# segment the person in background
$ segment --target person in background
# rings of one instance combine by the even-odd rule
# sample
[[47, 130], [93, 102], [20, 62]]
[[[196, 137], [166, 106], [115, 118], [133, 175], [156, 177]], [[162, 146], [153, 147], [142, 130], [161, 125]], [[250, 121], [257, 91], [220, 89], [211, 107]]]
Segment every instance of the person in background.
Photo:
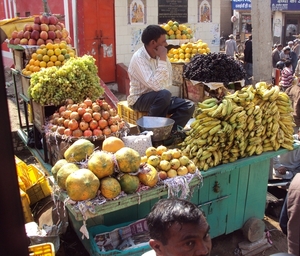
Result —
[[150, 239], [149, 244], [153, 250], [142, 255], [145, 256], [192, 256], [196, 255], [201, 256], [209, 256], [211, 251], [212, 246], [211, 239], [209, 235], [209, 231], [210, 227], [201, 211], [197, 206], [190, 202], [182, 199], [171, 198], [169, 199], [162, 199], [155, 204], [147, 217], [147, 223], [150, 235]]
[[293, 41], [289, 41], [287, 45], [287, 47], [288, 47], [292, 50], [293, 50], [294, 42]]
[[252, 35], [250, 35], [248, 40], [247, 40], [245, 44], [244, 57], [244, 66], [247, 76], [245, 80], [245, 85], [249, 85], [252, 84], [252, 78], [251, 78], [253, 75], [253, 64], [252, 47]]
[[274, 50], [272, 52], [272, 59], [273, 73], [272, 71], [273, 75], [271, 76], [275, 77], [277, 67], [276, 66], [277, 64], [280, 60], [280, 54], [282, 50], [283, 47], [282, 44], [278, 44]]
[[234, 37], [231, 33], [231, 35], [229, 35], [229, 39], [227, 41], [226, 39], [225, 46], [225, 51], [226, 55], [233, 57], [236, 55], [234, 54], [238, 54], [238, 51], [236, 41], [235, 42]]
[[291, 49], [288, 47], [284, 47], [282, 51], [280, 53], [280, 60], [284, 61], [289, 60], [291, 59], [290, 54]]
[[294, 73], [295, 76], [300, 78], [300, 59], [299, 59], [296, 66]]
[[282, 88], [284, 91], [289, 87], [291, 86], [294, 79], [293, 73], [292, 64], [290, 60], [286, 60], [288, 61], [285, 61], [285, 66], [282, 71], [281, 74], [281, 80], [280, 85], [281, 83]]
[[[294, 128], [294, 134], [299, 134], [300, 122], [300, 82], [298, 78], [294, 78], [292, 85], [285, 91], [286, 93], [289, 97], [291, 101], [293, 110], [293, 115], [294, 121], [296, 125]], [[299, 160], [300, 162], [300, 157]], [[299, 164], [300, 166], [300, 163]]]
[[294, 42], [293, 50], [296, 54], [298, 57], [299, 60], [300, 52], [300, 40], [299, 39], [295, 39]]
[[291, 182], [288, 191], [281, 213], [279, 220], [279, 223], [282, 230], [287, 236], [288, 252], [293, 255], [298, 256], [300, 255], [300, 220], [299, 216], [300, 210], [300, 173], [297, 173]]
[[164, 117], [171, 114], [171, 118], [175, 121], [172, 130], [173, 133], [183, 128], [191, 118], [194, 112], [195, 106], [193, 102], [189, 100], [176, 97], [172, 97], [171, 93], [167, 88], [172, 85], [172, 67], [167, 57], [167, 52], [166, 31], [158, 25], [149, 25], [144, 30], [142, 34], [141, 39], [144, 45], [134, 53], [130, 62], [128, 69], [130, 84], [129, 96], [127, 97], [128, 105], [136, 111], [147, 112], [149, 116]]

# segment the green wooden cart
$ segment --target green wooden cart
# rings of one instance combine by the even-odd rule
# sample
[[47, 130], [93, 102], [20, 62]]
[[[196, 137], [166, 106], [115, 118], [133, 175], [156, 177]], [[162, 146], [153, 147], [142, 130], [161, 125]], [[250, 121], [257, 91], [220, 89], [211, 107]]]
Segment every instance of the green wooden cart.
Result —
[[[221, 165], [210, 169], [206, 172], [202, 172], [203, 182], [196, 178], [191, 181], [190, 186], [194, 191], [190, 200], [201, 208], [204, 212], [211, 227], [210, 233], [212, 238], [219, 236], [223, 234], [228, 234], [236, 230], [240, 229], [247, 220], [252, 217], [263, 219], [265, 210], [267, 190], [270, 165], [270, 159], [275, 156], [283, 154], [289, 151], [283, 149], [275, 151], [266, 152], [258, 156], [253, 156], [248, 158], [240, 159], [235, 162]], [[162, 197], [167, 197], [168, 191], [166, 187], [159, 186], [140, 193], [127, 196], [95, 207], [95, 213], [85, 213], [87, 229], [100, 225], [104, 227], [116, 225], [145, 218], [150, 211], [151, 207]], [[80, 239], [82, 236], [80, 229], [83, 224], [83, 215], [72, 206], [67, 204], [68, 213], [72, 224]], [[95, 253], [91, 245], [91, 240], [84, 238], [82, 242], [91, 255], [103, 255]], [[293, 147], [298, 149], [298, 144]]]

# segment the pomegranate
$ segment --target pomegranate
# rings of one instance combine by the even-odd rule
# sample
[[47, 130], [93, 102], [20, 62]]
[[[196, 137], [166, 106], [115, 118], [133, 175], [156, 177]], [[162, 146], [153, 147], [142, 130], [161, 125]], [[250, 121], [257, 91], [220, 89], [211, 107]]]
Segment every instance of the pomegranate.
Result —
[[101, 114], [98, 112], [94, 112], [92, 115], [93, 119], [97, 121], [99, 121], [101, 117]]
[[103, 110], [101, 114], [104, 119], [108, 120], [110, 116], [109, 112], [105, 110], [104, 112]]
[[106, 135], [110, 135], [111, 133], [111, 129], [108, 127], [107, 127], [103, 129], [103, 134]]
[[92, 120], [89, 122], [89, 126], [91, 130], [93, 130], [97, 128], [98, 126], [98, 121], [94, 120]]
[[93, 135], [98, 137], [103, 135], [103, 134], [102, 130], [97, 128], [98, 129], [94, 129], [93, 131]]
[[74, 119], [78, 121], [80, 120], [80, 114], [79, 116], [78, 112], [74, 111], [72, 113], [71, 111], [70, 118], [70, 119]]
[[86, 121], [81, 121], [79, 125], [79, 128], [83, 131], [87, 130], [89, 127], [89, 123], [85, 122]]
[[82, 107], [79, 107], [77, 111], [80, 116], [83, 116], [84, 113], [86, 113], [86, 109]]
[[77, 120], [73, 119], [71, 119], [68, 124], [68, 128], [72, 130], [73, 131], [77, 129], [79, 125], [78, 124]]
[[90, 122], [92, 119], [92, 114], [88, 112], [87, 112], [83, 114], [82, 119], [86, 122]]
[[102, 129], [103, 129], [108, 126], [108, 122], [104, 119], [100, 119], [98, 122], [99, 127]]
[[89, 107], [91, 107], [93, 102], [91, 101], [93, 100], [91, 100], [88, 98], [84, 100], [84, 103]]
[[63, 126], [66, 128], [68, 128], [68, 126], [70, 119], [65, 119], [63, 123]]
[[64, 135], [65, 127], [61, 126], [59, 126], [56, 131], [57, 131], [57, 133], [61, 134], [59, 135]]
[[93, 134], [93, 132], [89, 129], [88, 129], [83, 132], [83, 136], [87, 137], [91, 137]]
[[110, 125], [110, 129], [112, 133], [114, 133], [118, 131], [118, 125], [112, 124], [114, 125]]
[[73, 135], [72, 134], [72, 131], [68, 128], [66, 128], [64, 132], [64, 135], [69, 136]]
[[78, 138], [82, 136], [83, 134], [83, 132], [79, 129], [77, 129], [73, 131], [72, 134], [74, 137]]

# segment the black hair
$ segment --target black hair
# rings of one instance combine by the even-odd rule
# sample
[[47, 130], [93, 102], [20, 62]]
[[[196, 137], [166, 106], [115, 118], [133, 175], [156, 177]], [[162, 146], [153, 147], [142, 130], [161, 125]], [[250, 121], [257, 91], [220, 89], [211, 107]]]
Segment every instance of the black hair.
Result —
[[152, 208], [149, 214], [146, 219], [151, 238], [159, 241], [166, 245], [168, 241], [167, 230], [175, 223], [183, 224], [184, 223], [190, 223], [197, 224], [202, 216], [202, 212], [197, 206], [190, 202], [185, 200], [174, 198], [168, 199], [162, 199], [155, 204]]
[[157, 41], [160, 37], [162, 35], [167, 34], [166, 30], [158, 25], [148, 25], [144, 30], [141, 37], [141, 41], [146, 45], [150, 43], [153, 40]]
[[288, 67], [292, 65], [292, 64], [291, 60], [286, 60], [285, 62], [285, 66]]

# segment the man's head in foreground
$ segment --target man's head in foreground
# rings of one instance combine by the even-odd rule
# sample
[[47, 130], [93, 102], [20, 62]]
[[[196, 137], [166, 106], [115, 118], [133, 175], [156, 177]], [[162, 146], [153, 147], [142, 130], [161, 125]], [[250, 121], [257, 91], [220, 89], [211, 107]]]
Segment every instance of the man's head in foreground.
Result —
[[157, 256], [206, 256], [210, 255], [211, 247], [211, 239], [209, 235], [209, 226], [201, 210], [195, 205], [185, 200], [178, 199], [172, 198], [174, 199], [163, 199], [156, 203], [153, 207], [147, 218], [147, 222], [151, 238], [149, 243], [153, 250], [155, 250]]

